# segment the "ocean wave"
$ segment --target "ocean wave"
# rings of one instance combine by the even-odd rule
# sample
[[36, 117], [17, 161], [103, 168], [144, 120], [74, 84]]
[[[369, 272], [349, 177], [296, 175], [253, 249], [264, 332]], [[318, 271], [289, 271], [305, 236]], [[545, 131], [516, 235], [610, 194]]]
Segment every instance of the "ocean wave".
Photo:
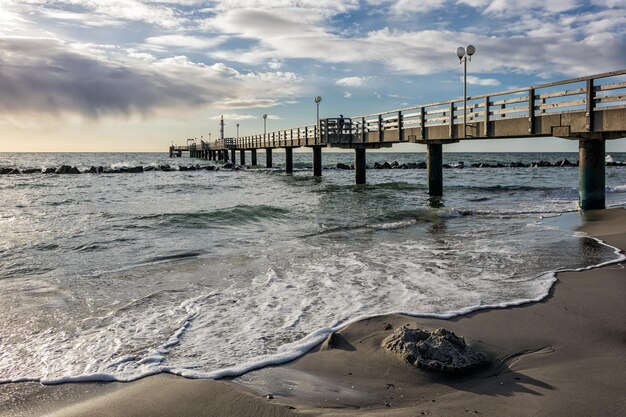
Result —
[[626, 193], [626, 185], [618, 185], [616, 186], [610, 186], [606, 187], [606, 191], [609, 193]]
[[173, 213], [157, 214], [137, 217], [136, 220], [155, 222], [162, 227], [176, 227], [180, 226], [191, 227], [204, 227], [229, 226], [247, 224], [260, 222], [266, 220], [285, 220], [290, 219], [291, 210], [265, 205], [254, 206], [246, 205], [238, 205], [231, 208], [188, 213]]

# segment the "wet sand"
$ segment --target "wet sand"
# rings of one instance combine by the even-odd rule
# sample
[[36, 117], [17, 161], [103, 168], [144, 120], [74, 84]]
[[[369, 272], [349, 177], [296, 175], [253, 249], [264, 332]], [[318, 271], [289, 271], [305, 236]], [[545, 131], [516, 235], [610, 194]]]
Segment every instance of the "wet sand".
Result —
[[[303, 357], [286, 365], [258, 370], [231, 381], [191, 380], [168, 375], [153, 376], [131, 383], [90, 383], [42, 386], [36, 382], [0, 385], [0, 416], [42, 415], [65, 416], [292, 416], [463, 416], [472, 415], [505, 416], [621, 416], [626, 408], [626, 360], [626, 306], [624, 302], [626, 291], [626, 264], [622, 263], [588, 271], [560, 273], [548, 297], [540, 302], [516, 307], [486, 310], [447, 320], [417, 318], [399, 315], [382, 316], [350, 324]], [[443, 376], [416, 369], [381, 349], [381, 341], [400, 325], [432, 329], [443, 327], [463, 336], [470, 345], [489, 354], [493, 365], [473, 374], [462, 376]], [[626, 249], [626, 209], [582, 213], [585, 232], [621, 249]]]

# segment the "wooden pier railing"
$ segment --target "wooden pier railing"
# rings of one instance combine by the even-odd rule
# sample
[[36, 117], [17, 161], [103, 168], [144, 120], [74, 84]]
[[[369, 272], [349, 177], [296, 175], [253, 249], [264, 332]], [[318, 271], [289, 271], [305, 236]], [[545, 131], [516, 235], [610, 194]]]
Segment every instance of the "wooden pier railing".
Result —
[[[298, 147], [309, 147], [313, 149], [314, 175], [321, 176], [321, 147], [351, 148], [355, 150], [355, 175], [357, 183], [365, 183], [365, 150], [391, 146], [395, 143], [420, 143], [428, 145], [429, 189], [432, 195], [442, 195], [442, 181], [441, 162], [442, 145], [467, 140], [543, 137], [551, 136], [579, 140], [581, 208], [604, 207], [604, 148], [606, 140], [626, 138], [626, 69], [621, 70], [488, 94], [380, 112], [343, 118], [321, 119], [318, 124], [274, 131], [266, 133], [194, 144], [187, 147], [170, 147], [170, 156], [189, 150], [191, 155], [209, 159], [228, 160], [229, 154], [234, 162], [237, 149], [243, 162], [246, 150], [251, 152], [253, 165], [256, 165], [256, 150], [265, 149], [267, 153], [267, 166], [272, 166], [271, 149], [286, 148], [286, 172], [292, 172], [292, 149]], [[596, 180], [602, 176], [602, 184]]]

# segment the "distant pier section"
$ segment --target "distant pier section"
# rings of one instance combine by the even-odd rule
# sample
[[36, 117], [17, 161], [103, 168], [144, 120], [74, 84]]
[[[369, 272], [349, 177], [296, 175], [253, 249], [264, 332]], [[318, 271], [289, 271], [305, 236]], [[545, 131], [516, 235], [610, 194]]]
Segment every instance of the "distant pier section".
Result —
[[313, 175], [322, 176], [322, 148], [329, 147], [355, 149], [355, 182], [363, 185], [366, 181], [366, 150], [389, 147], [397, 143], [417, 143], [427, 145], [427, 163], [429, 195], [443, 196], [443, 146], [461, 141], [522, 138], [556, 137], [579, 141], [579, 199], [582, 210], [605, 208], [605, 141], [626, 138], [626, 69], [617, 71], [542, 84], [512, 90], [393, 110], [349, 117], [320, 119], [317, 124], [253, 135], [170, 147], [170, 157], [181, 156], [182, 152], [188, 151], [191, 157], [235, 162], [238, 151], [241, 165], [246, 163], [246, 152], [250, 153], [250, 164], [257, 165], [257, 149], [266, 151], [266, 167], [272, 167], [272, 153], [274, 149], [285, 149], [285, 169], [287, 173], [293, 172], [293, 148], [308, 147], [313, 150]]

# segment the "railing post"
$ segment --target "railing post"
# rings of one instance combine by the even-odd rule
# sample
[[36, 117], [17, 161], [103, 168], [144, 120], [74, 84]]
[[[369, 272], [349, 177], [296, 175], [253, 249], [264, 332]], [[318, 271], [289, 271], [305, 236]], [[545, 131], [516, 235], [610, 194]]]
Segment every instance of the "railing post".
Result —
[[361, 122], [362, 123], [361, 128], [361, 139], [363, 143], [366, 143], [366, 121], [364, 117], [362, 117]]
[[485, 137], [489, 137], [489, 133], [490, 105], [490, 100], [489, 96], [486, 96], [484, 100], [484, 135]]
[[454, 125], [454, 101], [450, 102], [449, 109], [449, 134], [450, 138], [453, 138], [454, 137], [453, 133]]
[[532, 135], [533, 133], [534, 135], [534, 122], [535, 118], [534, 111], [534, 100], [535, 92], [534, 88], [530, 88], [528, 92], [528, 112], [529, 116], [528, 120], [529, 124], [528, 133]]
[[421, 139], [425, 141], [426, 134], [425, 136], [426, 130], [426, 114], [425, 109], [424, 107], [420, 107], [420, 117]]
[[594, 131], [594, 119], [593, 115], [595, 94], [594, 93], [594, 84], [593, 79], [589, 78], [586, 82], [586, 131]]

